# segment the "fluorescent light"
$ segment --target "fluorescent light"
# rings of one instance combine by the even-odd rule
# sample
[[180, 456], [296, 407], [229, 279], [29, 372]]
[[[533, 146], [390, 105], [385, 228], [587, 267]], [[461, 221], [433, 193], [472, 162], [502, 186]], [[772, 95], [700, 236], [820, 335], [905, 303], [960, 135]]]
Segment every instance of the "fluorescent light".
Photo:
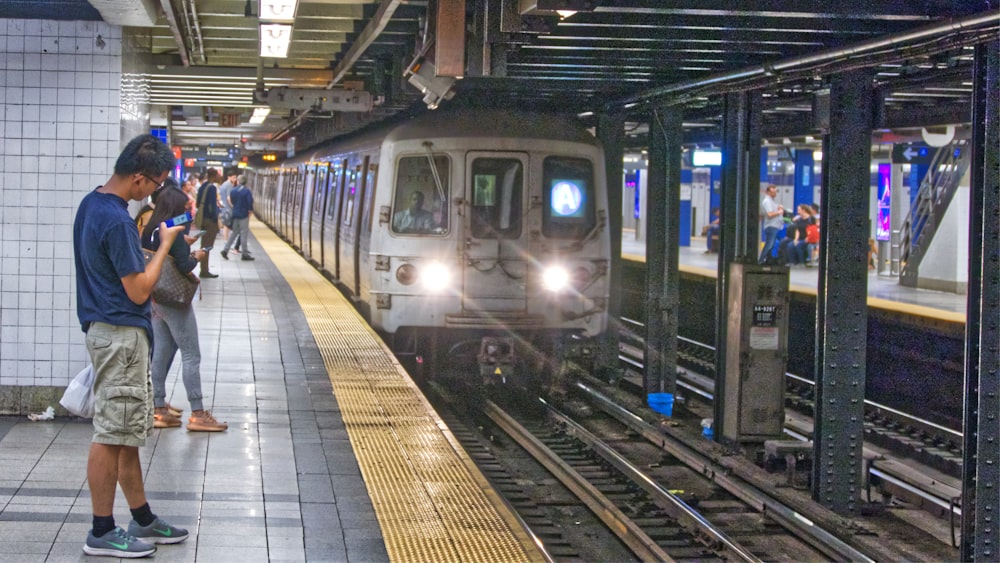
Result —
[[720, 151], [714, 151], [694, 150], [692, 154], [692, 165], [696, 167], [709, 166], [719, 166], [722, 162], [722, 155]]
[[263, 123], [266, 118], [269, 114], [272, 108], [266, 107], [258, 107], [255, 108], [251, 117], [249, 120], [249, 123], [254, 124], [259, 124]]
[[261, 43], [260, 56], [274, 58], [287, 58], [292, 31], [292, 26], [284, 24], [262, 24], [259, 26], [260, 32], [260, 39]]
[[259, 6], [258, 17], [261, 22], [268, 23], [273, 23], [277, 22], [290, 24], [294, 22], [297, 5], [297, 0], [259, 0]]

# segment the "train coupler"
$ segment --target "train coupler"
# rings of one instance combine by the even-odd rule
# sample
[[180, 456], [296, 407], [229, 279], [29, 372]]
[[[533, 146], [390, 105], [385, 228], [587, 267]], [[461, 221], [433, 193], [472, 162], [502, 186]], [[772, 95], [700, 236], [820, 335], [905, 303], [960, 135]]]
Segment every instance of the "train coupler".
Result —
[[515, 358], [513, 337], [484, 337], [481, 341], [479, 353], [477, 359], [480, 371], [484, 384], [489, 385], [506, 384], [513, 375]]

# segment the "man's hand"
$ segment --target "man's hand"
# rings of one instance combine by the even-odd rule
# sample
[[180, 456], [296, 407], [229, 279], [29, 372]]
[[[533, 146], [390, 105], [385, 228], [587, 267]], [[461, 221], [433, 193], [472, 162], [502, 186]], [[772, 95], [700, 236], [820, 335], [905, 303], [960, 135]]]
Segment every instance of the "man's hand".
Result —
[[184, 225], [180, 225], [168, 228], [165, 222], [162, 222], [159, 226], [159, 231], [161, 246], [165, 245], [168, 249], [176, 239], [177, 235], [183, 231], [185, 227]]

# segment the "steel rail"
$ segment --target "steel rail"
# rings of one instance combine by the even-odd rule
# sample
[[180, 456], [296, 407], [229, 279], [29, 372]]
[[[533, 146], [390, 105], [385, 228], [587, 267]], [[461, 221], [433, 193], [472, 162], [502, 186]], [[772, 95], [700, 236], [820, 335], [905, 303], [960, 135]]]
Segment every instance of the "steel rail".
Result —
[[484, 403], [484, 413], [506, 432], [587, 505], [590, 510], [608, 526], [633, 552], [641, 560], [651, 562], [663, 561], [670, 562], [675, 561], [609, 500], [575, 470], [564, 463], [547, 447], [491, 401]]
[[744, 502], [765, 513], [799, 537], [832, 559], [874, 563], [875, 559], [818, 526], [804, 515], [790, 508], [748, 483], [730, 476], [730, 470], [664, 434], [637, 415], [614, 403], [611, 399], [582, 382], [575, 382], [575, 387], [604, 411], [704, 476]]
[[763, 561], [730, 537], [680, 498], [662, 487], [632, 463], [593, 434], [551, 405], [542, 400], [548, 409], [550, 416], [565, 426], [574, 437], [585, 443], [603, 458], [651, 495], [674, 518], [685, 528], [695, 536], [708, 539], [726, 560], [738, 560], [750, 562]]

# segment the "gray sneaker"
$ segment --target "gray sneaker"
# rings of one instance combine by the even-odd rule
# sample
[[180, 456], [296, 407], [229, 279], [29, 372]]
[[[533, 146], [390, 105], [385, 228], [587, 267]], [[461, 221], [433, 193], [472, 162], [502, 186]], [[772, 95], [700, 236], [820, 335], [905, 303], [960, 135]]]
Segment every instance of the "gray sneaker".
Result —
[[134, 519], [129, 523], [128, 534], [145, 542], [156, 544], [174, 544], [182, 542], [188, 538], [189, 534], [187, 530], [173, 526], [158, 517], [148, 526], [140, 526]]
[[99, 537], [94, 536], [92, 529], [82, 550], [88, 555], [117, 557], [118, 558], [139, 558], [151, 555], [156, 551], [156, 546], [141, 540], [127, 533], [120, 526]]

